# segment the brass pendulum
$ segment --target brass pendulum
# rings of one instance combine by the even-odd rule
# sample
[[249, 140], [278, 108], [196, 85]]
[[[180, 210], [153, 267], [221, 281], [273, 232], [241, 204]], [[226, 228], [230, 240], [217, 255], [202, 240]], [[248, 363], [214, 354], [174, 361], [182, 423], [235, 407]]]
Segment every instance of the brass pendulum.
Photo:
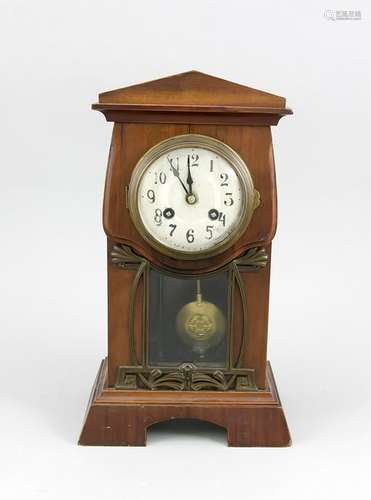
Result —
[[226, 322], [223, 314], [219, 308], [214, 304], [203, 300], [201, 290], [201, 283], [199, 278], [196, 282], [197, 285], [196, 300], [189, 303], [183, 306], [177, 315], [176, 324], [178, 333], [184, 342], [191, 346], [194, 351], [201, 355], [210, 348], [218, 344], [224, 335]]

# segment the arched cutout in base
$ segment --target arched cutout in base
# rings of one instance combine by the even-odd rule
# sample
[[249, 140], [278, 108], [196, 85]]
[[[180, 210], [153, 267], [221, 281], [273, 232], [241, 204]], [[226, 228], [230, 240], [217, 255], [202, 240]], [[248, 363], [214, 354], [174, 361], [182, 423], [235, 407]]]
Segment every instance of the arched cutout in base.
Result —
[[176, 439], [180, 441], [198, 439], [221, 444], [225, 444], [227, 441], [227, 433], [225, 428], [210, 422], [198, 419], [192, 419], [176, 418], [154, 423], [147, 428], [147, 443], [150, 445], [158, 442], [162, 442]]

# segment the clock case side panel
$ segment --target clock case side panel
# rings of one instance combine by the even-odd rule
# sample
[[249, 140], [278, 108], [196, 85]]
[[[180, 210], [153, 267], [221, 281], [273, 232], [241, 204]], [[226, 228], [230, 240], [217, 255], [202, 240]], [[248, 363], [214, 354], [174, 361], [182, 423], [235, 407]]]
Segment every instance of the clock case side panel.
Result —
[[[178, 271], [185, 274], [197, 274], [212, 271], [223, 266], [252, 246], [267, 246], [274, 237], [277, 219], [276, 212], [276, 190], [271, 133], [269, 127], [234, 126], [230, 125], [196, 125], [115, 123], [113, 132], [106, 183], [103, 213], [103, 225], [108, 238], [114, 241], [128, 245], [155, 265]], [[237, 242], [221, 254], [199, 260], [182, 260], [166, 256], [155, 250], [140, 236], [131, 219], [127, 202], [127, 194], [132, 172], [138, 161], [148, 149], [165, 139], [188, 133], [194, 133], [213, 137], [224, 142], [238, 153], [246, 163], [252, 176], [255, 188], [259, 191], [261, 200], [260, 205], [255, 211], [248, 227]]]
[[265, 248], [268, 257], [266, 266], [257, 272], [245, 272], [241, 273], [246, 296], [247, 324], [246, 338], [247, 336], [246, 348], [243, 354], [243, 359], [242, 366], [254, 369], [255, 373], [255, 383], [259, 389], [265, 389], [266, 383], [267, 342], [268, 338], [269, 302], [271, 244]]
[[[133, 328], [134, 349], [140, 359], [142, 353], [141, 336], [142, 335], [143, 323], [142, 311], [143, 307], [143, 281], [136, 282], [137, 278], [137, 265], [127, 267], [129, 268], [124, 270], [119, 266], [113, 265], [111, 257], [115, 242], [107, 240], [107, 268], [108, 290], [108, 382], [110, 386], [114, 385], [117, 375], [117, 370], [120, 365], [125, 365], [132, 364], [136, 361], [132, 359], [130, 341], [130, 329]], [[130, 311], [132, 306], [134, 311]]]

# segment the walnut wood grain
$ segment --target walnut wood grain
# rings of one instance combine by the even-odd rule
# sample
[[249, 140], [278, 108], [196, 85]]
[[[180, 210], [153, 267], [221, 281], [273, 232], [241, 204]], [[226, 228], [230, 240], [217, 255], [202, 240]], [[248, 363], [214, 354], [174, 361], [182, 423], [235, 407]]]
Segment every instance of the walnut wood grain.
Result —
[[264, 387], [266, 381], [265, 374], [265, 369], [267, 350], [268, 328], [269, 300], [270, 276], [270, 264], [271, 246], [266, 247], [269, 258], [267, 266], [258, 272], [254, 273], [245, 272], [241, 274], [244, 284], [246, 292], [246, 300], [248, 319], [248, 342], [247, 347], [244, 353], [243, 366], [254, 368], [255, 370], [256, 383], [259, 389]]
[[107, 361], [101, 364], [92, 392], [79, 441], [79, 445], [145, 446], [147, 430], [153, 424], [176, 418], [191, 418], [207, 421], [225, 428], [229, 446], [289, 446], [291, 441], [285, 417], [269, 363], [267, 367], [267, 389], [263, 391], [242, 393], [228, 392], [176, 393], [172, 391], [128, 391], [109, 389], [107, 382]]
[[229, 81], [197, 71], [187, 72], [106, 92], [99, 94], [99, 104], [147, 106], [168, 106], [209, 107], [214, 106], [218, 107], [259, 108], [272, 108], [281, 110], [285, 109], [286, 101], [284, 97], [279, 96]]
[[[108, 355], [109, 377], [110, 385], [114, 385], [117, 369], [120, 364], [130, 364], [129, 349], [129, 318], [128, 318], [130, 290], [132, 286], [136, 271], [123, 271], [117, 267], [108, 263], [107, 269], [108, 275]], [[108, 242], [108, 254], [112, 247], [111, 242]], [[137, 311], [137, 318], [140, 322], [140, 315]]]
[[191, 112], [180, 109], [176, 112], [170, 112], [166, 110], [159, 110], [155, 112], [148, 107], [144, 110], [132, 111], [134, 110], [112, 109], [104, 105], [102, 106], [94, 106], [94, 109], [101, 110], [108, 122], [125, 123], [130, 123], [189, 124], [232, 125], [269, 126], [277, 125], [279, 121], [284, 115], [289, 113], [278, 113], [269, 112], [260, 113], [254, 112], [243, 113], [223, 111], [215, 111]]

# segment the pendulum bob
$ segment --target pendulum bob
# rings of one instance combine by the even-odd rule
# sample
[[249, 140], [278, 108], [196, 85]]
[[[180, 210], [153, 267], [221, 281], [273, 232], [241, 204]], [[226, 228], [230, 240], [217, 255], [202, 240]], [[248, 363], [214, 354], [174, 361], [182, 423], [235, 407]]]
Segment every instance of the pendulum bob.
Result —
[[201, 356], [203, 356], [207, 350], [217, 345], [222, 339], [225, 333], [226, 327], [225, 317], [219, 308], [215, 304], [203, 300], [200, 287], [200, 280], [197, 280], [197, 289], [196, 300], [188, 303], [181, 308], [176, 317], [176, 324], [177, 332], [183, 342], [191, 347], [193, 351]]

